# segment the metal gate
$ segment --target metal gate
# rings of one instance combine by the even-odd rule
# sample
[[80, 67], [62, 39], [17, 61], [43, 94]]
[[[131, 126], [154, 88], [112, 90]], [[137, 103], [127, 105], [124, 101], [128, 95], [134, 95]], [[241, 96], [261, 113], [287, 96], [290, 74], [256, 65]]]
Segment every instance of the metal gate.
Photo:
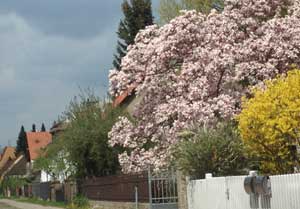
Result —
[[150, 169], [148, 172], [149, 184], [149, 195], [150, 209], [178, 209], [178, 198], [177, 183], [176, 174], [173, 170], [160, 172], [159, 173], [153, 172], [152, 173]]

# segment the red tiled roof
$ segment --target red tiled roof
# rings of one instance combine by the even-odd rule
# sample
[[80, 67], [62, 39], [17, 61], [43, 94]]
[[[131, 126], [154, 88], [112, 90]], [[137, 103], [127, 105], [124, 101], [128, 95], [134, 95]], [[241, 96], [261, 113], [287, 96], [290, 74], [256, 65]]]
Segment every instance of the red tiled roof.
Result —
[[113, 107], [116, 107], [120, 105], [128, 96], [132, 95], [133, 90], [136, 88], [136, 85], [134, 85], [130, 87], [120, 95], [118, 97], [117, 96], [113, 102]]
[[35, 160], [39, 155], [40, 150], [45, 147], [52, 142], [52, 135], [48, 132], [26, 132], [28, 148], [30, 160]]

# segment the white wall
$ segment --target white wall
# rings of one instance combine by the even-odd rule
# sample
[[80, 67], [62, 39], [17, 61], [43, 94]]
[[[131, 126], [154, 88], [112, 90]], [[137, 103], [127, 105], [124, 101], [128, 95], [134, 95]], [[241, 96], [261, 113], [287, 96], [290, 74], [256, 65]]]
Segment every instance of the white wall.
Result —
[[272, 197], [271, 206], [272, 204], [272, 209], [300, 209], [300, 174], [292, 174], [294, 175], [273, 176], [271, 176]]
[[41, 177], [40, 182], [47, 182], [52, 180], [51, 176], [46, 173], [46, 172], [42, 170], [41, 173]]
[[[247, 176], [238, 176], [236, 177], [225, 177], [211, 178], [199, 180], [193, 180], [189, 182], [188, 187], [188, 195], [189, 209], [250, 209], [250, 198], [248, 194], [244, 191], [244, 178]], [[300, 209], [300, 174], [290, 174], [292, 175], [270, 176], [272, 194], [271, 203], [271, 209]]]

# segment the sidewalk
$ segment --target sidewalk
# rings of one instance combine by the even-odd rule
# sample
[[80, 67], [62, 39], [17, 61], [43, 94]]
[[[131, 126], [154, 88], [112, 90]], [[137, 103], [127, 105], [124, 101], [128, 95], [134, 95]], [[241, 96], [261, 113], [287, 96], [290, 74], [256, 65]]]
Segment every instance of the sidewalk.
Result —
[[52, 207], [39, 205], [27, 203], [19, 202], [11, 200], [5, 199], [0, 199], [0, 203], [2, 203], [15, 207], [19, 209], [61, 209], [63, 208]]

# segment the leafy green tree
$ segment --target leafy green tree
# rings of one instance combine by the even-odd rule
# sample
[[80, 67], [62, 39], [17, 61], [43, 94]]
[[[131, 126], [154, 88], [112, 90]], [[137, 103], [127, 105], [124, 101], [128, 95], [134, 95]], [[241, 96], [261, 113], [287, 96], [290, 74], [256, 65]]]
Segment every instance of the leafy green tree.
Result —
[[206, 173], [211, 173], [215, 176], [233, 175], [246, 173], [245, 167], [246, 169], [248, 167], [244, 151], [243, 144], [237, 131], [234, 125], [230, 123], [229, 124], [223, 123], [225, 124], [220, 124], [215, 128], [211, 129], [199, 128], [181, 133], [182, 142], [176, 145], [173, 150], [173, 160], [175, 165], [187, 175], [198, 178], [204, 178]]
[[206, 14], [210, 12], [212, 8], [213, 8], [217, 10], [222, 10], [224, 5], [224, 0], [160, 0], [159, 12], [160, 18], [160, 22], [163, 24], [167, 23], [172, 19], [179, 15], [180, 15], [180, 10], [192, 10], [194, 9], [198, 11]]
[[68, 158], [68, 154], [65, 149], [63, 144], [62, 141], [58, 140], [53, 140], [53, 143], [49, 145], [43, 150], [41, 151], [40, 155], [34, 162], [34, 169], [37, 170], [42, 170], [44, 171], [53, 178], [53, 179], [58, 180], [61, 178], [66, 179], [73, 177], [75, 173], [75, 169], [74, 165], [70, 162]]
[[116, 69], [120, 69], [121, 60], [126, 54], [128, 45], [133, 44], [136, 35], [140, 29], [144, 29], [147, 26], [153, 24], [152, 5], [151, 0], [125, 0], [122, 5], [122, 10], [124, 15], [124, 19], [120, 21], [119, 27], [117, 32], [119, 39], [117, 47], [117, 54], [114, 55], [114, 59], [113, 64]]
[[44, 124], [45, 123], [42, 123], [41, 130], [41, 132], [46, 132], [46, 128]]
[[87, 93], [74, 98], [70, 103], [68, 108], [60, 119], [69, 122], [65, 130], [58, 135], [56, 141], [60, 141], [60, 149], [64, 149], [65, 156], [68, 162], [75, 167], [75, 173], [77, 177], [96, 176], [102, 176], [114, 174], [119, 171], [119, 167], [118, 156], [119, 152], [118, 148], [113, 148], [108, 145], [108, 133], [111, 129], [113, 125], [117, 120], [119, 116], [123, 114], [123, 110], [118, 108], [113, 108], [110, 102], [102, 102], [95, 96], [91, 93]]
[[19, 133], [17, 143], [16, 149], [16, 153], [17, 155], [19, 154], [23, 154], [27, 157], [28, 157], [27, 148], [27, 139], [25, 130], [24, 126], [22, 126]]

